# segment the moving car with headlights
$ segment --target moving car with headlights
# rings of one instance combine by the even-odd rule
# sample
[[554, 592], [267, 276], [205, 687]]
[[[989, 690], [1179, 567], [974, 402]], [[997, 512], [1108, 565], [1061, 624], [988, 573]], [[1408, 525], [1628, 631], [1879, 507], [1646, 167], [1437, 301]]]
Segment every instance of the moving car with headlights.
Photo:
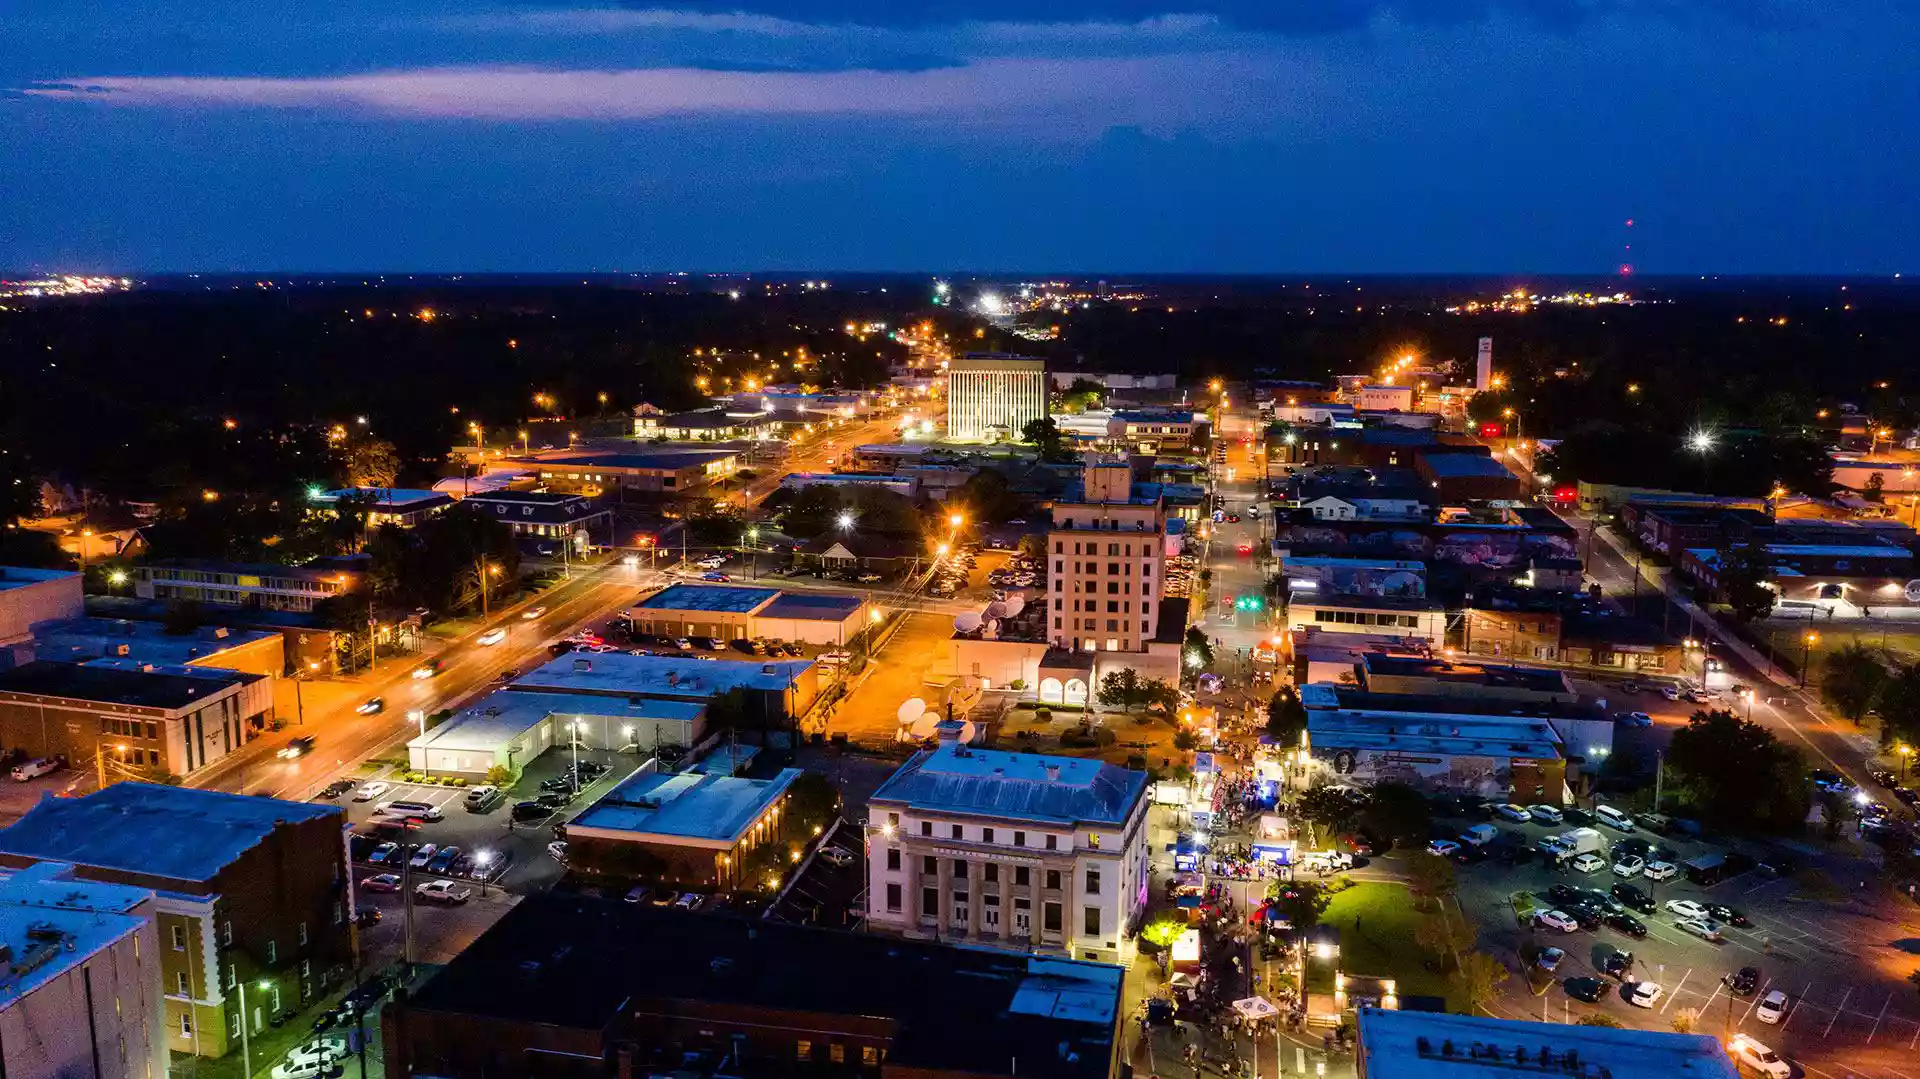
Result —
[[1739, 1066], [1763, 1076], [1767, 1079], [1791, 1079], [1791, 1067], [1768, 1047], [1743, 1033], [1736, 1033], [1727, 1043], [1729, 1052]]
[[483, 646], [491, 646], [499, 644], [506, 639], [507, 633], [506, 628], [495, 628], [480, 634], [476, 639], [476, 643]]
[[283, 760], [292, 760], [306, 755], [312, 751], [317, 739], [313, 736], [301, 736], [293, 739], [285, 746], [276, 752], [276, 756]]

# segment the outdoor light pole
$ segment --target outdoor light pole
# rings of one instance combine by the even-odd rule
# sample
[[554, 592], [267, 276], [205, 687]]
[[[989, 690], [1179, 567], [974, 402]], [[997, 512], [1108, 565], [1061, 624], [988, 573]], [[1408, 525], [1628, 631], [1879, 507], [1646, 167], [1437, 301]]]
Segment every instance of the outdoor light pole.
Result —
[[1801, 667], [1798, 686], [1803, 689], [1807, 684], [1808, 669], [1810, 665], [1810, 656], [1813, 645], [1818, 642], [1820, 635], [1816, 632], [1810, 631], [1803, 635], [1803, 661]]

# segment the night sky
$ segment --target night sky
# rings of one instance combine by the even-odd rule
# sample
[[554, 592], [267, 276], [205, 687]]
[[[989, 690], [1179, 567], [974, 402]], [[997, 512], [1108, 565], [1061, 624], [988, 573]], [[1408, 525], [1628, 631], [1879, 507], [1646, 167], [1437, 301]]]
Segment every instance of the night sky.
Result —
[[596, 6], [403, 0], [0, 0], [0, 269], [117, 271], [402, 269], [427, 271], [789, 269], [1134, 271], [1597, 272], [1630, 263], [1641, 273], [1914, 272], [1920, 257], [1920, 1], [1900, 0], [722, 0]]

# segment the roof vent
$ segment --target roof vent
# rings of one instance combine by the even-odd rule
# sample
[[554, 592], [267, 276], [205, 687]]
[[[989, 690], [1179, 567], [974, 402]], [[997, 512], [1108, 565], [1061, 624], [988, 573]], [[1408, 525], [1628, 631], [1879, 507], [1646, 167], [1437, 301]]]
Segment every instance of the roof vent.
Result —
[[592, 660], [584, 658], [576, 658], [573, 662], [572, 667], [573, 671], [577, 673], [592, 671]]
[[1060, 766], [1055, 763], [1048, 763], [1043, 766], [1048, 781], [1058, 781], [1060, 777]]

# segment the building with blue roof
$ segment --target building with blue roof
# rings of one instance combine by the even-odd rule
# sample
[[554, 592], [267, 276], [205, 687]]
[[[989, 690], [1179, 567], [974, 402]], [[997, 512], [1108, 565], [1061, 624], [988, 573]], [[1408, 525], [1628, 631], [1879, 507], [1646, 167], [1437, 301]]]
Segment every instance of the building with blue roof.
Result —
[[973, 749], [958, 742], [956, 724], [943, 724], [940, 746], [910, 758], [870, 797], [867, 833], [871, 880], [867, 911], [870, 925], [911, 936], [929, 937], [1106, 962], [1126, 963], [1131, 957], [1130, 932], [1144, 914], [1147, 875], [1147, 774], [1092, 759]]
[[793, 641], [825, 646], [841, 647], [867, 624], [869, 603], [863, 596], [848, 593], [803, 591], [731, 584], [675, 583], [631, 606], [628, 612], [637, 632], [660, 637], [710, 637], [723, 641], [759, 639]]
[[342, 503], [351, 503], [359, 507], [364, 514], [365, 528], [372, 529], [390, 523], [405, 528], [414, 527], [451, 506], [455, 500], [449, 494], [429, 489], [381, 488], [359, 487], [316, 492], [309, 495], [309, 502], [334, 514]]
[[[347, 870], [345, 812], [339, 807], [140, 782], [119, 782], [84, 797], [45, 797], [14, 824], [0, 831], [0, 867], [20, 869], [46, 862], [66, 863], [79, 880], [149, 889], [155, 893], [154, 918], [161, 946], [151, 956], [164, 988], [167, 1044], [172, 1050], [218, 1058], [238, 1049], [243, 1021], [250, 1039], [259, 1039], [273, 1017], [327, 992], [355, 969], [353, 895]], [[245, 1014], [235, 985], [247, 986]]]
[[642, 769], [619, 784], [567, 824], [569, 864], [594, 871], [641, 873], [673, 882], [730, 889], [757, 886], [762, 882], [747, 878], [755, 849], [792, 838], [785, 834], [785, 799], [801, 771], [788, 767], [769, 779], [747, 779], [720, 772], [661, 773]]

